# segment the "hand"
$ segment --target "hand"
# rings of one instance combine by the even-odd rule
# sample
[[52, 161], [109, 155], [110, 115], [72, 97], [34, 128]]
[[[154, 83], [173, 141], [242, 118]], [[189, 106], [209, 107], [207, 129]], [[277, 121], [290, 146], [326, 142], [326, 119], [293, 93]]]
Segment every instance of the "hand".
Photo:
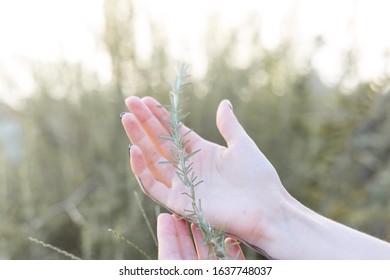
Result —
[[[157, 229], [158, 245], [158, 258], [161, 260], [189, 260], [216, 259], [215, 255], [209, 256], [209, 251], [208, 246], [202, 243], [203, 239], [201, 231], [195, 224], [191, 224], [191, 231], [194, 239], [195, 247], [189, 230], [184, 219], [181, 219], [177, 216], [164, 213], [158, 217]], [[228, 237], [225, 241], [229, 256], [233, 259], [245, 259], [242, 251], [236, 240]]]
[[[189, 151], [202, 150], [192, 157], [194, 173], [204, 182], [196, 187], [196, 195], [201, 201], [206, 220], [215, 228], [221, 229], [253, 247], [264, 247], [272, 236], [267, 226], [280, 211], [285, 199], [290, 197], [282, 185], [278, 175], [273, 167], [242, 128], [235, 116], [229, 101], [225, 100], [220, 103], [217, 112], [217, 127], [227, 143], [227, 148], [205, 140], [193, 131], [186, 136], [189, 141], [187, 145]], [[160, 138], [170, 132], [166, 122], [169, 118], [169, 113], [154, 99], [150, 97], [139, 98], [134, 96], [126, 99], [126, 104], [131, 113], [122, 115], [122, 122], [127, 134], [133, 145], [130, 152], [132, 169], [144, 192], [157, 202], [181, 216], [185, 216], [185, 210], [192, 210], [191, 201], [183, 192], [187, 191], [177, 174], [173, 165], [159, 163], [170, 159], [171, 143]], [[186, 133], [189, 129], [183, 125], [181, 133]]]
[[[205, 140], [194, 132], [188, 133], [188, 153], [201, 149], [201, 151], [192, 157], [194, 173], [205, 182], [196, 187], [196, 195], [201, 201], [206, 220], [214, 227], [225, 231], [265, 255], [285, 259], [357, 259], [390, 259], [390, 244], [321, 216], [298, 202], [285, 190], [275, 170], [241, 126], [233, 113], [230, 103], [225, 100], [220, 103], [217, 112], [217, 127], [227, 143], [227, 147], [220, 146]], [[192, 210], [190, 197], [182, 194], [187, 191], [177, 174], [174, 165], [160, 164], [159, 162], [170, 160], [171, 143], [161, 139], [169, 130], [165, 121], [169, 119], [169, 113], [159, 105], [157, 101], [150, 97], [141, 98], [131, 97], [126, 100], [126, 105], [132, 113], [123, 115], [122, 120], [125, 130], [134, 145], [130, 152], [132, 169], [144, 192], [157, 202], [181, 216], [185, 216], [185, 210]], [[182, 134], [190, 130], [182, 126]]]

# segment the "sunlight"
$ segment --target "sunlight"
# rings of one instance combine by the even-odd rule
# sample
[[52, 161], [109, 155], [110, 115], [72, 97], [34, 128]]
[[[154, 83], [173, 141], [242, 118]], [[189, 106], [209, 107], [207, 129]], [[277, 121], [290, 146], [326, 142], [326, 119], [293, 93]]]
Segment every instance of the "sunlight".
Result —
[[[319, 71], [324, 81], [331, 83], [339, 78], [342, 72], [340, 54], [344, 51], [352, 48], [359, 56], [360, 60], [357, 74], [364, 80], [375, 79], [389, 69], [389, 65], [383, 59], [383, 55], [390, 51], [390, 39], [385, 28], [390, 26], [390, 19], [387, 15], [390, 5], [388, 1], [314, 1], [305, 0], [299, 1], [284, 0], [274, 1], [244, 1], [235, 0], [191, 1], [169, 0], [165, 1], [149, 0], [134, 0], [135, 14], [135, 31], [137, 52], [142, 60], [147, 63], [152, 49], [150, 23], [158, 27], [159, 36], [167, 39], [169, 53], [173, 60], [190, 63], [194, 76], [201, 76], [206, 72], [207, 60], [205, 40], [213, 40], [216, 48], [232, 30], [239, 29], [242, 34], [240, 52], [237, 63], [245, 67], [251, 57], [250, 52], [246, 50], [245, 31], [251, 23], [251, 28], [259, 29], [262, 43], [267, 48], [275, 48], [285, 39], [291, 40], [296, 46], [298, 61], [309, 54], [315, 38], [321, 37], [325, 43], [323, 47], [313, 59], [313, 64]], [[33, 80], [29, 76], [27, 63], [31, 61], [55, 62], [61, 59], [76, 63], [81, 63], [87, 68], [97, 72], [102, 81], [108, 82], [110, 78], [110, 62], [101, 38], [105, 28], [103, 6], [105, 0], [65, 1], [36, 0], [0, 1], [0, 32], [2, 39], [0, 46], [0, 73], [2, 77], [0, 85], [0, 96], [8, 100], [25, 95], [33, 86]], [[218, 26], [218, 34], [210, 34], [210, 23]]]

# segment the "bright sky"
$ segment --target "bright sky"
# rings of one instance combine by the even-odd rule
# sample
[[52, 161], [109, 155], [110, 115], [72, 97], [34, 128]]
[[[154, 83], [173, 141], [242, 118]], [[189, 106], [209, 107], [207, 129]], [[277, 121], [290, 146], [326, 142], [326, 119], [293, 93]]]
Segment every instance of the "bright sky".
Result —
[[[204, 46], [202, 41], [207, 33], [210, 16], [217, 17], [221, 32], [215, 35], [216, 43], [227, 32], [246, 23], [251, 16], [255, 19], [252, 24], [259, 28], [264, 45], [270, 48], [277, 46], [282, 35], [293, 39], [303, 57], [309, 49], [315, 36], [322, 35], [328, 45], [313, 60], [314, 65], [321, 70], [324, 81], [332, 81], [339, 76], [340, 51], [353, 46], [358, 50], [361, 58], [359, 73], [363, 79], [375, 79], [386, 69], [390, 75], [390, 66], [383, 58], [383, 54], [390, 51], [390, 38], [388, 30], [390, 26], [390, 1], [384, 0], [327, 0], [277, 0], [273, 1], [263, 0], [194, 0], [190, 1], [174, 0], [135, 0], [137, 40], [141, 55], [147, 60], [150, 37], [148, 24], [151, 20], [168, 39], [170, 52], [175, 59], [190, 63], [195, 74], [202, 74], [205, 65]], [[45, 61], [52, 62], [62, 58], [75, 62], [80, 61], [89, 68], [98, 73], [103, 81], [108, 81], [110, 77], [109, 61], [99, 37], [104, 29], [103, 0], [0, 0], [0, 96], [11, 103], [28, 93], [33, 83], [28, 71], [26, 60]], [[241, 38], [244, 45], [249, 36], [243, 28]], [[241, 57], [243, 65], [247, 58], [244, 50]]]

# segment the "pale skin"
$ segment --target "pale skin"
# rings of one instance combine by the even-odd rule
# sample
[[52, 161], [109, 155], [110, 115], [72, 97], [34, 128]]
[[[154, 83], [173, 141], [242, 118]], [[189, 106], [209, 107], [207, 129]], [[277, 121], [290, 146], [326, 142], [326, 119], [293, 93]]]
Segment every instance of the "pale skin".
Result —
[[[185, 220], [180, 218], [174, 214], [172, 215], [165, 213], [159, 215], [157, 224], [158, 252], [158, 258], [161, 260], [195, 260], [216, 259], [215, 254], [209, 251], [209, 247], [203, 243], [203, 236], [199, 228], [195, 224], [191, 224], [191, 234]], [[231, 238], [226, 238], [225, 242], [228, 255], [231, 259], [245, 259], [242, 251], [236, 240]]]
[[[193, 156], [195, 174], [205, 182], [196, 187], [197, 198], [201, 200], [206, 219], [213, 227], [224, 230], [227, 234], [248, 245], [269, 258], [282, 259], [390, 259], [390, 244], [326, 218], [304, 206], [292, 197], [285, 189], [275, 169], [245, 131], [234, 114], [231, 104], [228, 100], [223, 100], [218, 107], [216, 120], [217, 126], [227, 145], [221, 146], [204, 139], [194, 132], [187, 134], [189, 152], [201, 149], [201, 151]], [[159, 163], [170, 159], [171, 142], [160, 139], [170, 131], [165, 121], [169, 119], [169, 113], [154, 99], [150, 97], [139, 98], [134, 96], [124, 101], [130, 112], [122, 115], [122, 123], [129, 138], [133, 145], [130, 151], [130, 161], [132, 170], [139, 182], [143, 191], [155, 201], [180, 216], [185, 216], [185, 209], [191, 209], [190, 199], [182, 193], [187, 191], [176, 173], [173, 165]], [[159, 256], [167, 256], [168, 243], [164, 243], [164, 233], [172, 236], [174, 223], [165, 216], [159, 220]], [[176, 230], [174, 236], [181, 237], [190, 233]], [[183, 247], [176, 244], [173, 252], [183, 252]], [[189, 129], [183, 125], [182, 130], [184, 134]], [[184, 246], [195, 253], [193, 246]], [[177, 253], [173, 258], [180, 258]]]

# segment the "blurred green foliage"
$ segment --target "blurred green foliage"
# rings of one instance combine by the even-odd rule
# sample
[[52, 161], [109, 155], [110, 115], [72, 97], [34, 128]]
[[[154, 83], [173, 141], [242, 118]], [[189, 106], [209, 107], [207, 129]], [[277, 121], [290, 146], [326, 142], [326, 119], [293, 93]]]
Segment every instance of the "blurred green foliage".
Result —
[[[122, 128], [118, 113], [126, 110], [123, 100], [128, 95], [152, 95], [163, 103], [168, 104], [168, 81], [174, 78], [175, 64], [166, 53], [163, 36], [154, 36], [154, 50], [150, 63], [139, 63], [134, 47], [133, 10], [130, 0], [107, 0], [105, 5], [106, 27], [104, 41], [111, 59], [113, 82], [109, 85], [101, 84], [94, 74], [77, 65], [63, 62], [53, 65], [33, 63], [31, 68], [37, 85], [36, 92], [26, 99], [22, 110], [12, 109], [1, 103], [0, 119], [15, 122], [22, 132], [15, 142], [20, 152], [20, 158], [10, 159], [4, 143], [0, 141], [0, 259], [57, 259], [66, 257], [28, 241], [30, 235], [85, 259], [141, 259], [145, 257], [106, 230], [112, 227], [155, 259], [157, 250], [137, 203], [134, 192], [140, 192], [128, 163], [128, 140]], [[307, 58], [306, 67], [294, 68], [291, 48], [289, 41], [272, 51], [264, 49], [256, 40], [256, 33], [253, 42], [256, 53], [247, 67], [239, 67], [234, 64], [237, 42], [237, 29], [222, 46], [208, 45], [208, 68], [204, 78], [192, 81], [187, 108], [191, 113], [185, 123], [206, 139], [224, 144], [215, 125], [215, 113], [219, 102], [226, 98], [230, 99], [236, 113], [246, 130], [277, 169], [285, 186], [292, 195], [315, 211], [355, 228], [385, 239], [390, 238], [390, 94], [385, 92], [388, 76], [374, 82], [359, 83], [353, 90], [345, 91], [344, 83], [351, 75], [356, 57], [351, 53], [346, 54], [345, 75], [333, 86], [323, 84]], [[140, 195], [142, 206], [154, 228], [159, 210], [150, 199]], [[248, 258], [262, 258], [246, 248]]]

